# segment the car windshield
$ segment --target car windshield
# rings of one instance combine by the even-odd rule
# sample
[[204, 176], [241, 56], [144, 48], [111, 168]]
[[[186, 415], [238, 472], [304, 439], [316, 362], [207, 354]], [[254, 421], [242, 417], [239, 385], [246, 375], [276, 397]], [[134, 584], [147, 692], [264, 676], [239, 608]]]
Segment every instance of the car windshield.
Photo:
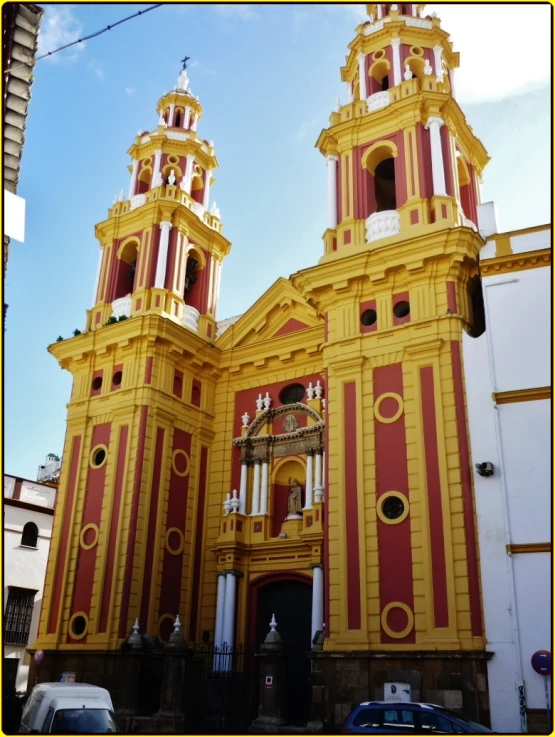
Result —
[[65, 709], [56, 711], [52, 724], [51, 732], [58, 735], [73, 734], [104, 734], [117, 732], [117, 727], [112, 713], [106, 709]]
[[466, 718], [462, 716], [456, 712], [445, 708], [442, 708], [437, 710], [451, 717], [453, 717], [465, 723], [471, 728], [473, 732], [484, 733], [493, 733], [492, 730], [484, 726]]

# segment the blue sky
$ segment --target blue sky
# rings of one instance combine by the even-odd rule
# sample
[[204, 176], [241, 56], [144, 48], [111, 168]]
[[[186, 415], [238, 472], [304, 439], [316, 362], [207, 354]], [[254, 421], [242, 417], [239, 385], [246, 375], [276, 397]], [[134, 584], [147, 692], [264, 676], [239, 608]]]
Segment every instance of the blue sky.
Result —
[[[27, 200], [26, 243], [12, 242], [6, 280], [5, 387], [5, 472], [31, 478], [48, 452], [62, 453], [71, 378], [45, 350], [59, 335], [69, 337], [76, 327], [82, 330], [91, 301], [98, 255], [93, 226], [104, 219], [116, 193], [129, 186], [127, 151], [138, 131], [156, 126], [155, 104], [162, 93], [174, 86], [183, 56], [190, 55], [190, 86], [205, 108], [198, 133], [214, 142], [220, 166], [211, 195], [221, 210], [225, 234], [234, 246], [224, 265], [218, 319], [242, 313], [278, 278], [316, 263], [322, 252], [321, 236], [326, 226], [326, 167], [314, 144], [338, 97], [347, 98], [339, 71], [358, 22], [365, 17], [365, 5], [170, 5], [158, 8], [99, 37], [36, 65], [18, 193]], [[502, 229], [509, 230], [545, 223], [550, 220], [550, 5], [427, 6], [438, 13], [461, 55], [456, 91], [468, 120], [492, 157], [484, 178], [483, 200], [496, 200]], [[141, 5], [48, 5], [40, 39], [43, 52], [95, 31], [139, 10]], [[513, 48], [533, 48], [525, 64]]]

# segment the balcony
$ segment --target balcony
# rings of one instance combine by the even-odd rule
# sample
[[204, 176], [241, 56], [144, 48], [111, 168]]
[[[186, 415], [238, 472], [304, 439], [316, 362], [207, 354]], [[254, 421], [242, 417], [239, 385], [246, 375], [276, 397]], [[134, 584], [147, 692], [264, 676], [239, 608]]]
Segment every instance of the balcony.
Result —
[[137, 194], [131, 198], [129, 210], [132, 211], [138, 207], [142, 206], [142, 205], [146, 204], [146, 194]]
[[118, 318], [122, 316], [131, 317], [131, 307], [132, 303], [131, 296], [127, 294], [127, 296], [117, 299], [112, 302], [112, 316]]
[[386, 107], [390, 104], [391, 100], [391, 96], [389, 90], [384, 90], [386, 91], [381, 91], [369, 96], [366, 101], [367, 103], [367, 112], [373, 112], [382, 109]]
[[197, 309], [189, 305], [185, 305], [183, 309], [182, 323], [184, 327], [186, 327], [193, 331], [198, 333], [199, 321], [200, 314]]
[[400, 214], [395, 210], [387, 210], [371, 214], [366, 220], [366, 241], [369, 243], [395, 235], [399, 234], [401, 230], [400, 225]]

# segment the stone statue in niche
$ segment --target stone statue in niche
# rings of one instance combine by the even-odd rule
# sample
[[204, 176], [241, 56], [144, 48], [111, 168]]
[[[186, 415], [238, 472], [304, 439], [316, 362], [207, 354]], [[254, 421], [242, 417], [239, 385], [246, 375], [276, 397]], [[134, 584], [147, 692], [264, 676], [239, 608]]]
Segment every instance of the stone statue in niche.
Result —
[[[287, 519], [293, 519], [301, 517], [302, 503], [302, 489], [296, 478], [294, 479], [289, 478], [290, 489], [288, 496], [288, 514]], [[295, 484], [292, 487], [291, 484]]]
[[293, 432], [299, 428], [299, 422], [296, 416], [292, 414], [286, 416], [283, 422], [283, 428], [287, 434], [288, 433]]

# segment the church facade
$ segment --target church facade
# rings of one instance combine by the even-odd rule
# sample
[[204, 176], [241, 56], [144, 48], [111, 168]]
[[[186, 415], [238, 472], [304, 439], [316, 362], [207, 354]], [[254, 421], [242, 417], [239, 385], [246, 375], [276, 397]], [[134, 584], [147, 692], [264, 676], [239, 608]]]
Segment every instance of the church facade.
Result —
[[183, 70], [174, 90], [157, 101], [158, 127], [138, 135], [131, 147], [129, 196], [119, 196], [96, 231], [101, 250], [93, 301], [83, 333], [48, 348], [74, 379], [37, 648], [46, 651], [44, 672], [87, 656], [91, 671], [109, 685], [108, 663], [131, 633], [134, 622], [155, 641], [168, 642], [178, 614], [187, 642], [209, 641], [217, 647], [258, 646], [266, 637], [272, 613], [286, 645], [311, 654], [311, 668], [298, 672], [299, 683], [310, 680], [308, 721], [339, 725], [357, 701], [384, 698], [384, 683], [408, 683], [413, 699], [445, 704], [486, 725], [489, 719], [486, 643], [462, 345], [485, 331], [479, 259], [485, 238], [479, 233], [480, 179], [489, 159], [455, 99], [455, 72], [460, 60], [438, 18], [424, 17], [422, 5], [368, 5], [369, 21], [359, 26], [340, 75], [350, 91], [346, 104], [338, 104], [316, 143], [327, 164], [328, 197], [324, 252], [317, 265], [277, 281], [244, 315], [217, 322], [216, 313], [223, 261], [231, 249], [209, 190], [217, 162], [214, 145], [196, 133], [203, 112]]

